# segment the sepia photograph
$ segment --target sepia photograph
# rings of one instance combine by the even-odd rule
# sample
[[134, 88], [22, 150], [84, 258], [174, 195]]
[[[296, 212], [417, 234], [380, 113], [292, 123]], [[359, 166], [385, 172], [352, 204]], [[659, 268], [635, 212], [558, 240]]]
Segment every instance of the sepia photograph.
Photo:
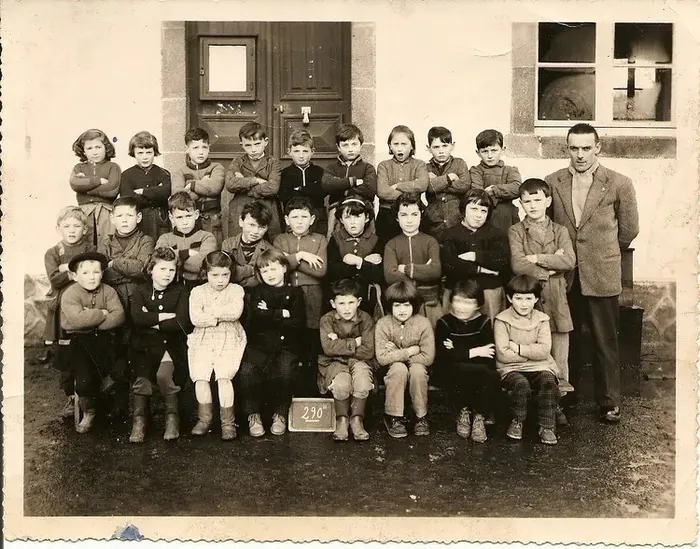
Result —
[[2, 4], [3, 82], [2, 318], [5, 536], [9, 540], [79, 539], [361, 541], [691, 543], [696, 536], [698, 182], [700, 171], [700, 8], [690, 3], [587, 2], [377, 1], [144, 2], [10, 0]]

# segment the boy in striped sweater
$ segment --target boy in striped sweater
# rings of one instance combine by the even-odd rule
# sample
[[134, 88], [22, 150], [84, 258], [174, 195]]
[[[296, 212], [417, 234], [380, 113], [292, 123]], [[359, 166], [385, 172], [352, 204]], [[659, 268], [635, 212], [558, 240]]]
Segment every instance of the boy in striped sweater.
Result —
[[172, 195], [168, 200], [169, 218], [174, 231], [162, 235], [156, 244], [156, 248], [165, 247], [173, 248], [178, 253], [179, 262], [182, 266], [182, 277], [185, 284], [190, 290], [206, 281], [206, 275], [201, 271], [204, 260], [209, 253], [217, 249], [217, 242], [215, 236], [211, 233], [202, 229], [199, 222], [200, 214], [195, 202], [187, 192], [179, 192]]

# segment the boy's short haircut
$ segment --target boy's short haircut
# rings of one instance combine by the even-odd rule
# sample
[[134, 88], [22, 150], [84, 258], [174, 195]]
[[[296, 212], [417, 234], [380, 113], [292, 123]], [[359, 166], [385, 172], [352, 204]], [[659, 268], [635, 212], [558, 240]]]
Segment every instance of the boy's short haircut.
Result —
[[205, 274], [214, 268], [226, 268], [232, 270], [233, 260], [229, 254], [220, 250], [214, 250], [206, 255], [202, 268]]
[[351, 140], [355, 138], [359, 140], [360, 144], [364, 144], [364, 137], [362, 132], [359, 127], [354, 124], [347, 123], [343, 124], [339, 127], [335, 137], [336, 145], [338, 145], [342, 142]]
[[592, 125], [585, 123], [578, 123], [573, 126], [568, 130], [567, 135], [567, 141], [570, 134], [580, 135], [593, 134], [595, 137], [595, 144], [599, 143], [599, 135], [596, 129]]
[[123, 196], [116, 199], [112, 204], [113, 210], [120, 206], [125, 206], [134, 208], [137, 213], [140, 212], [140, 208], [138, 200], [133, 196]]
[[461, 280], [456, 283], [450, 294], [450, 304], [456, 296], [468, 299], [475, 299], [480, 308], [484, 303], [484, 292], [479, 283], [475, 280], [471, 279]]
[[246, 139], [263, 139], [267, 137], [266, 133], [261, 125], [258, 122], [252, 121], [243, 125], [239, 130], [239, 138], [241, 141], [245, 138]]
[[499, 146], [502, 148], [504, 145], [504, 141], [503, 134], [499, 131], [492, 129], [488, 129], [479, 133], [476, 137], [476, 146], [478, 150], [492, 146]]
[[519, 195], [521, 198], [526, 191], [529, 194], [536, 194], [540, 191], [544, 192], [545, 197], [551, 197], [551, 190], [548, 184], [544, 180], [536, 178], [527, 178], [521, 185], [519, 191]]
[[371, 203], [358, 196], [352, 196], [344, 199], [336, 209], [335, 213], [336, 219], [341, 220], [344, 213], [347, 212], [347, 216], [358, 216], [364, 213], [366, 215], [368, 223], [374, 219], [374, 208]]
[[424, 209], [424, 205], [422, 201], [419, 193], [402, 193], [394, 202], [392, 206], [394, 215], [394, 217], [398, 217], [398, 214], [401, 206], [406, 206], [417, 205], [422, 215]]
[[506, 295], [511, 298], [512, 298], [514, 294], [534, 294], [539, 300], [542, 290], [542, 284], [534, 277], [525, 274], [514, 276], [507, 284], [505, 288]]
[[393, 304], [398, 303], [404, 303], [409, 302], [413, 308], [413, 314], [417, 314], [422, 301], [421, 297], [415, 285], [411, 281], [405, 280], [394, 283], [388, 287], [384, 294], [385, 310], [390, 315]]
[[268, 227], [272, 220], [272, 212], [266, 204], [257, 200], [245, 204], [241, 212], [240, 217], [241, 220], [245, 220], [246, 216], [249, 215], [262, 227]]
[[295, 130], [290, 134], [288, 141], [288, 148], [290, 149], [295, 146], [309, 146], [312, 150], [314, 147], [314, 142], [312, 137], [310, 133], [306, 130]]
[[428, 146], [431, 146], [433, 141], [436, 139], [440, 139], [443, 143], [452, 144], [452, 136], [451, 132], [447, 128], [439, 126], [431, 127], [428, 133]]
[[353, 279], [342, 279], [333, 282], [331, 285], [331, 291], [333, 299], [339, 296], [353, 296], [359, 299], [362, 297], [362, 289], [359, 283]]
[[152, 274], [154, 267], [158, 261], [176, 261], [176, 269], [178, 266], [178, 256], [174, 249], [168, 246], [162, 246], [157, 248], [152, 252], [144, 269], [145, 274], [149, 276]]
[[310, 214], [314, 215], [314, 211], [313, 206], [309, 198], [305, 196], [293, 196], [285, 205], [284, 210], [285, 216], [290, 214], [294, 210], [308, 210]]
[[475, 204], [484, 206], [488, 208], [490, 214], [494, 207], [493, 199], [483, 189], [470, 189], [460, 200], [460, 211], [463, 217], [468, 204]]
[[196, 204], [194, 200], [188, 193], [184, 191], [180, 191], [175, 193], [168, 198], [168, 209], [171, 214], [175, 209], [179, 210], [192, 211], [196, 210]]
[[158, 142], [155, 136], [146, 131], [141, 131], [134, 135], [129, 142], [128, 151], [129, 156], [135, 157], [134, 152], [135, 148], [153, 149], [155, 157], [160, 155]]
[[280, 250], [276, 248], [269, 248], [260, 254], [260, 256], [256, 259], [254, 267], [256, 274], [259, 278], [260, 270], [272, 263], [278, 263], [285, 267], [288, 273], [290, 266], [289, 261], [285, 254]]
[[411, 144], [412, 149], [409, 156], [412, 156], [415, 152], [416, 147], [415, 142], [415, 135], [411, 129], [404, 125], [396, 125], [391, 131], [388, 138], [387, 143], [389, 147], [389, 154], [393, 155], [391, 148], [391, 142], [393, 139], [395, 134], [402, 133], [407, 135]]
[[204, 130], [200, 128], [192, 128], [187, 130], [184, 137], [184, 140], [187, 146], [192, 142], [201, 140], [208, 144], [209, 142], [209, 134]]
[[69, 206], [61, 209], [58, 214], [56, 224], [58, 226], [67, 219], [73, 218], [79, 221], [86, 229], [88, 226], [88, 218], [79, 206]]

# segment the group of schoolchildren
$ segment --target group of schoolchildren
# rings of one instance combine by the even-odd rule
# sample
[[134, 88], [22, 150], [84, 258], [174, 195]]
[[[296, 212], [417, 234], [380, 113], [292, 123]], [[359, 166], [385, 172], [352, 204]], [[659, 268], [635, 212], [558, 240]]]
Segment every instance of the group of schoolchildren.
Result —
[[[211, 428], [217, 398], [223, 440], [235, 439], [234, 390], [253, 437], [284, 434], [292, 395], [311, 396], [316, 391], [333, 396], [336, 416], [335, 440], [368, 440], [363, 418], [368, 397], [381, 379], [385, 387], [384, 423], [391, 437], [407, 437], [404, 401], [408, 392], [414, 413], [413, 434], [428, 435], [428, 383], [444, 388], [457, 410], [457, 434], [484, 443], [502, 390], [508, 394], [512, 416], [506, 436], [521, 440], [531, 395], [536, 401], [540, 441], [556, 445], [556, 426], [567, 422], [559, 404], [562, 395], [573, 389], [568, 382], [568, 334], [572, 329], [564, 276], [577, 261], [567, 231], [549, 219], [550, 187], [540, 178], [522, 182], [517, 168], [503, 164], [503, 134], [487, 129], [475, 137], [480, 163], [470, 168], [464, 160], [451, 156], [454, 145], [449, 129], [434, 126], [428, 134], [429, 163], [417, 159], [414, 133], [407, 126], [396, 126], [387, 138], [391, 158], [374, 167], [360, 156], [364, 136], [357, 126], [344, 123], [337, 132], [338, 159], [325, 169], [313, 164], [314, 142], [307, 130], [293, 131], [287, 144], [292, 163], [284, 168], [266, 153], [268, 138], [258, 122], [242, 125], [239, 135], [244, 152], [226, 168], [209, 158], [209, 136], [202, 128], [186, 131], [186, 163], [170, 173], [153, 162], [159, 151], [156, 138], [146, 131], [135, 134], [128, 146], [136, 165], [122, 172], [112, 160], [116, 151], [103, 131], [87, 130], [72, 145], [80, 160], [69, 177], [79, 205], [62, 209], [56, 224], [62, 240], [44, 256], [54, 298], [45, 338], [53, 347], [67, 401], [62, 415], [71, 417], [77, 404], [83, 415], [76, 428], [81, 433], [91, 430], [101, 394], [115, 395], [109, 413], [128, 409], [129, 386], [133, 397], [131, 442], [144, 441], [151, 396], [157, 386], [165, 402], [165, 440], [179, 438], [179, 393], [191, 378], [197, 403], [197, 420], [191, 434], [204, 436]], [[520, 222], [513, 200], [519, 198], [526, 217]]]

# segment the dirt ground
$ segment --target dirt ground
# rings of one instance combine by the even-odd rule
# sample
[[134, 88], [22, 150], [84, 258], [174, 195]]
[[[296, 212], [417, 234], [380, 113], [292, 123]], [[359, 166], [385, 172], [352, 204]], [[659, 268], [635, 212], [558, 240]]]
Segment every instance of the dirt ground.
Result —
[[239, 428], [239, 438], [231, 443], [220, 442], [217, 428], [208, 436], [196, 439], [187, 434], [192, 424], [192, 396], [185, 399], [181, 440], [170, 444], [162, 441], [162, 402], [154, 397], [155, 416], [146, 443], [138, 445], [128, 443], [130, 425], [100, 423], [92, 434], [76, 435], [72, 421], [57, 418], [65, 399], [58, 388], [58, 372], [32, 361], [36, 352], [29, 348], [25, 362], [25, 514], [30, 516], [71, 515], [225, 515], [307, 515], [537, 517], [670, 517], [674, 515], [675, 400], [673, 386], [666, 385], [656, 398], [626, 397], [622, 424], [611, 426], [597, 423], [589, 394], [570, 419], [571, 425], [561, 432], [558, 446], [542, 446], [532, 431], [518, 444], [505, 438], [503, 422], [489, 430], [489, 442], [479, 445], [460, 439], [454, 431], [454, 418], [439, 394], [431, 395], [431, 436], [392, 440], [381, 424], [381, 402], [376, 398], [366, 423], [372, 438], [364, 443], [334, 443], [327, 434], [297, 433], [253, 439]]

